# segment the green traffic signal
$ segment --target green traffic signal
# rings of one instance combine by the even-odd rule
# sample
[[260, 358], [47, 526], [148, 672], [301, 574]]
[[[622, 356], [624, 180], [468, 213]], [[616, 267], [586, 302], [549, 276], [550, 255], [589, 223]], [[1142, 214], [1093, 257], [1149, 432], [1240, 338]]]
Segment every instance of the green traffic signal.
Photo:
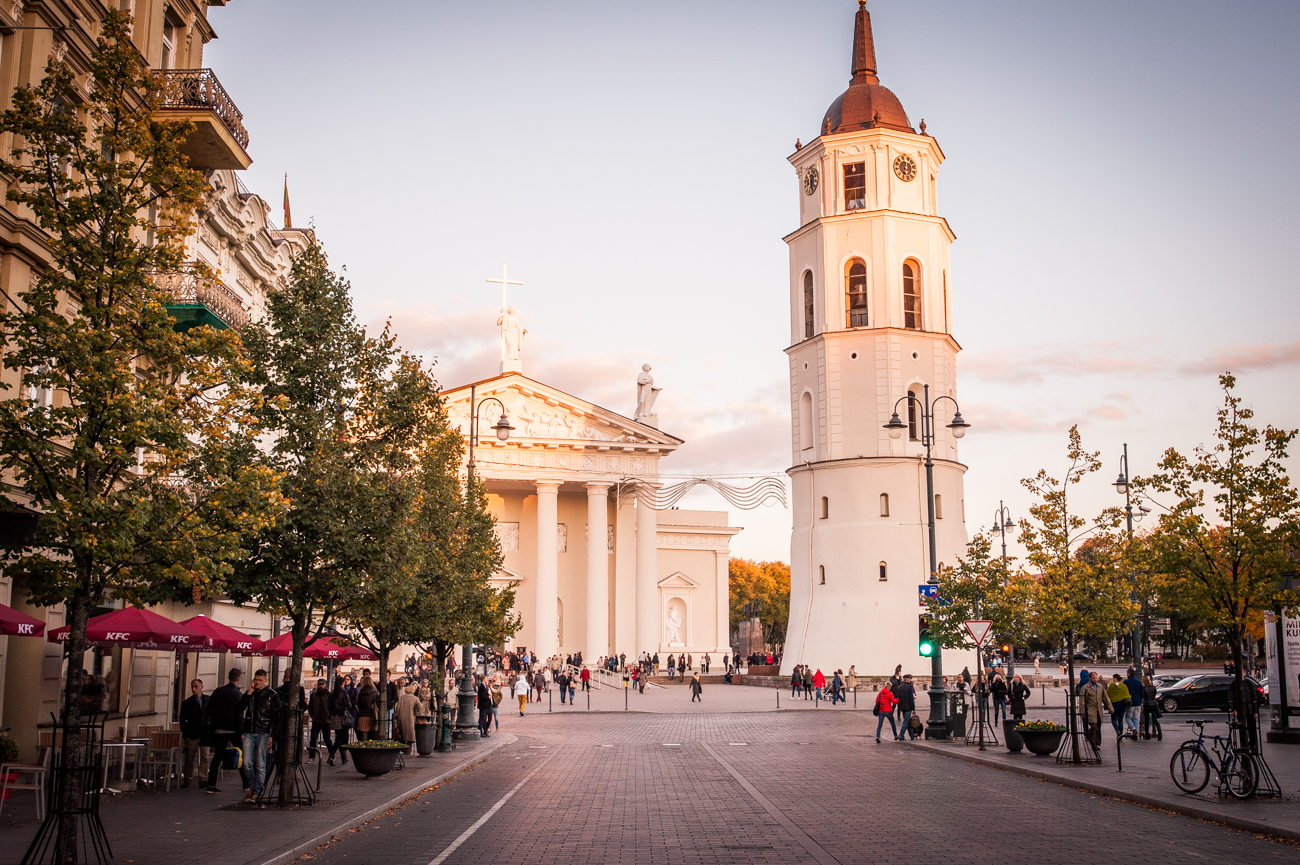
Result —
[[918, 623], [919, 627], [918, 650], [921, 657], [929, 658], [933, 656], [935, 651], [935, 644], [930, 632], [930, 623], [928, 617], [920, 615]]

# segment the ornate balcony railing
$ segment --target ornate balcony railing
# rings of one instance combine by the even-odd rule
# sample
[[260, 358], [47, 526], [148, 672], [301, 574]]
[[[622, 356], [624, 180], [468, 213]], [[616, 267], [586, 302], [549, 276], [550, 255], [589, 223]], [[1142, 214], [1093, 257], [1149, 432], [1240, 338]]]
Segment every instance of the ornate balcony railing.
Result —
[[243, 148], [248, 149], [249, 137], [242, 122], [242, 115], [211, 69], [170, 69], [157, 72], [163, 84], [161, 107], [182, 109], [205, 108], [214, 112]]
[[[192, 269], [174, 272], [154, 273], [155, 285], [171, 294], [172, 302], [168, 307], [183, 308], [203, 307], [225, 325], [238, 330], [248, 323], [249, 317], [239, 296], [222, 282], [201, 275]], [[181, 329], [205, 323], [200, 316], [176, 316]]]

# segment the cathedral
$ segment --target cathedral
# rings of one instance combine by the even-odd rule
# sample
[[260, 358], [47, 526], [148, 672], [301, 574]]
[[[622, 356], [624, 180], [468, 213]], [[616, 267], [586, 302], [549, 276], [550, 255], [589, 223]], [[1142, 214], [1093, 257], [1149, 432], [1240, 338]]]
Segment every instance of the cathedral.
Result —
[[[796, 172], [800, 227], [784, 238], [789, 247], [791, 449], [792, 513], [790, 614], [782, 673], [803, 662], [826, 671], [856, 665], [859, 674], [886, 675], [901, 663], [904, 671], [929, 678], [932, 663], [917, 651], [921, 593], [935, 565], [953, 565], [966, 544], [962, 465], [956, 445], [962, 429], [951, 429], [956, 402], [955, 359], [960, 347], [953, 335], [949, 249], [956, 236], [937, 207], [938, 174], [945, 155], [922, 121], [915, 129], [898, 97], [879, 81], [869, 12], [861, 1], [854, 25], [850, 84], [827, 108], [817, 137], [788, 157]], [[929, 553], [925, 405], [933, 406], [933, 515], [937, 540], [934, 561]], [[944, 652], [949, 674], [975, 662], [973, 652]], [[886, 430], [896, 411], [902, 420]]]

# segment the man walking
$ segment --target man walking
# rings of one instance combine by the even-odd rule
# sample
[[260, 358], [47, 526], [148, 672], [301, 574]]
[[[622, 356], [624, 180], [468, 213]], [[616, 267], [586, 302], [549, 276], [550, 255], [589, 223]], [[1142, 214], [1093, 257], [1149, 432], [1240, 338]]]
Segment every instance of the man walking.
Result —
[[1136, 738], [1138, 734], [1142, 712], [1144, 684], [1134, 668], [1129, 668], [1127, 677], [1124, 682], [1130, 695], [1131, 703], [1126, 713], [1125, 721], [1129, 732]]
[[898, 707], [902, 714], [902, 725], [896, 740], [901, 741], [906, 733], [911, 739], [916, 739], [916, 733], [912, 731], [910, 721], [915, 708], [915, 689], [912, 682], [912, 674], [906, 674], [895, 692], [898, 702]]
[[692, 702], [698, 701], [702, 702], [702, 684], [700, 679], [700, 675], [697, 671], [693, 676], [690, 684], [690, 688], [692, 693]]
[[239, 741], [241, 724], [239, 707], [240, 701], [240, 683], [243, 674], [241, 669], [230, 669], [227, 684], [216, 689], [208, 701], [204, 721], [204, 728], [208, 736], [212, 754], [205, 791], [211, 794], [221, 792], [216, 786], [218, 774], [227, 749]]
[[318, 743], [323, 742], [327, 749], [332, 748], [332, 732], [329, 726], [330, 710], [329, 706], [330, 696], [327, 686], [327, 680], [322, 678], [317, 680], [316, 687], [308, 699], [306, 708], [312, 724], [308, 753], [308, 762], [316, 760]]
[[590, 691], [590, 684], [591, 674], [587, 667], [583, 665], [580, 672], [581, 689], [584, 691]]
[[197, 777], [199, 766], [209, 758], [209, 748], [202, 746], [204, 731], [204, 719], [210, 698], [205, 694], [202, 679], [194, 679], [190, 684], [192, 695], [181, 703], [179, 720], [183, 743], [182, 780], [180, 787], [188, 788]]
[[530, 687], [527, 680], [526, 674], [520, 674], [516, 679], [513, 688], [513, 692], [518, 700], [519, 708], [519, 713], [521, 717], [525, 715], [525, 708], [527, 704]]
[[815, 698], [816, 702], [822, 701], [826, 681], [824, 675], [818, 667], [814, 674], [812, 683], [815, 690]]
[[267, 759], [275, 719], [280, 711], [279, 694], [268, 686], [266, 670], [257, 670], [254, 675], [252, 685], [241, 698], [239, 704], [239, 714], [244, 720], [244, 733], [242, 741], [245, 760], [245, 802], [252, 802], [261, 794], [269, 768]]
[[1088, 681], [1079, 687], [1080, 711], [1088, 740], [1092, 743], [1093, 747], [1099, 749], [1101, 745], [1101, 725], [1104, 712], [1113, 710], [1105, 687], [1101, 685], [1097, 672], [1090, 672]]
[[476, 676], [477, 681], [476, 694], [476, 702], [478, 713], [478, 725], [481, 738], [488, 738], [492, 715], [493, 704], [491, 694], [484, 679], [480, 676]]

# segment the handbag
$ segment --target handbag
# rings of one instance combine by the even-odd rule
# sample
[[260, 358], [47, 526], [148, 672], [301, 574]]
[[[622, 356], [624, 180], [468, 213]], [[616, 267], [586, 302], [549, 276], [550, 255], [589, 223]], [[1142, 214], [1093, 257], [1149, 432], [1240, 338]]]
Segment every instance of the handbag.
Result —
[[233, 745], [227, 747], [224, 753], [222, 763], [222, 768], [226, 770], [240, 770], [243, 766], [243, 753], [241, 748]]

